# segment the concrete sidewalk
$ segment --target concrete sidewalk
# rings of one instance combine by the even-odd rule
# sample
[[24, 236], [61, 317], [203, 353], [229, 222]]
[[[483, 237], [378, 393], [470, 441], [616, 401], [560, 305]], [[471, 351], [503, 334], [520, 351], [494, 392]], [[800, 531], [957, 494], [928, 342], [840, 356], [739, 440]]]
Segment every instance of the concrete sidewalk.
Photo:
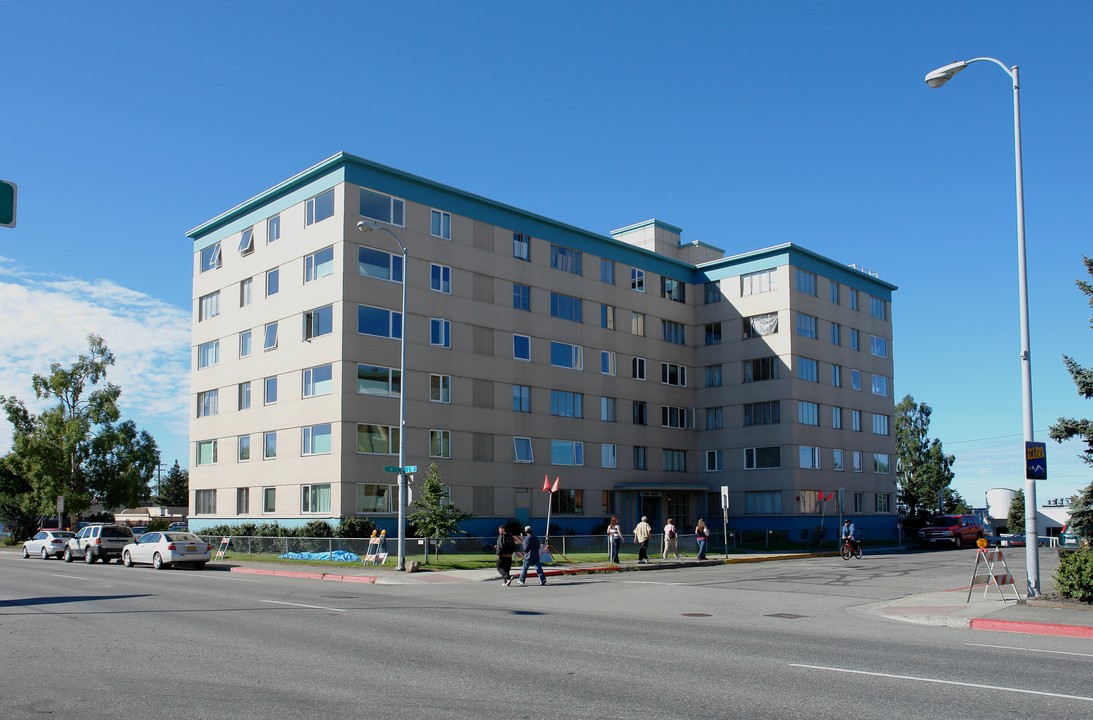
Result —
[[[882, 616], [893, 620], [965, 629], [1073, 637], [1093, 639], [1093, 605], [1081, 603], [1065, 603], [1015, 597], [1013, 586], [1004, 586], [1005, 601], [992, 586], [984, 598], [984, 587], [976, 586], [968, 599], [968, 587], [919, 594], [877, 604], [873, 609]], [[439, 584], [498, 581], [497, 572], [492, 568], [461, 570], [423, 571], [412, 573], [384, 570], [358, 565], [328, 570], [324, 567], [287, 567], [264, 563], [230, 560], [220, 567], [233, 572], [344, 582], [390, 584]], [[833, 556], [833, 552], [805, 553], [784, 552], [751, 554], [699, 561], [693, 558], [654, 560], [647, 564], [582, 563], [563, 566], [543, 566], [547, 579], [576, 575], [646, 571]], [[533, 572], [528, 583], [538, 582]], [[514, 576], [518, 575], [519, 565], [514, 568]]]

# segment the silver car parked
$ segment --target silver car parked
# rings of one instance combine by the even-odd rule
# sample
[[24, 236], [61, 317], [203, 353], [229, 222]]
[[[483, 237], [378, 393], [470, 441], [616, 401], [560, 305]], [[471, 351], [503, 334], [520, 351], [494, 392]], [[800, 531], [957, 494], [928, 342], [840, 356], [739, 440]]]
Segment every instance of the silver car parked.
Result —
[[73, 538], [75, 534], [69, 531], [53, 530], [44, 530], [39, 532], [23, 544], [22, 551], [22, 557], [40, 556], [43, 560], [53, 557], [59, 559], [63, 556], [65, 547], [69, 539]]

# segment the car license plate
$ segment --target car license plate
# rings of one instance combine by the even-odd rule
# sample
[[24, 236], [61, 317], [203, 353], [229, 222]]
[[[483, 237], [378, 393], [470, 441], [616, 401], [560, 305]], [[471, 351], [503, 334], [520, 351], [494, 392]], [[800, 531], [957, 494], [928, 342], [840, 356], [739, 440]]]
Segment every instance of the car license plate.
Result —
[[186, 548], [188, 552], [196, 552], [196, 546], [194, 545], [188, 545]]

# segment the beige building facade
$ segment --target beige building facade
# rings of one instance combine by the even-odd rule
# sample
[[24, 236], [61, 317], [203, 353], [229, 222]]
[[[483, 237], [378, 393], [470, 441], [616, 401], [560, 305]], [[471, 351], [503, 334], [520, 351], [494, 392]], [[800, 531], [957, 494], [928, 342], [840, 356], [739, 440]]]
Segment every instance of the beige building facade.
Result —
[[[464, 524], [471, 534], [488, 535], [510, 518], [542, 528], [548, 500], [542, 481], [558, 479], [551, 524], [580, 533], [596, 531], [614, 514], [629, 528], [644, 514], [656, 526], [670, 517], [687, 529], [700, 517], [721, 528], [721, 487], [729, 487], [729, 527], [734, 530], [778, 530], [800, 540], [839, 512], [837, 501], [872, 538], [896, 535], [891, 283], [789, 243], [732, 256], [705, 242], [681, 243], [682, 230], [654, 219], [599, 235], [342, 152], [192, 229], [194, 296], [190, 479], [192, 530], [223, 523], [275, 521], [286, 526], [361, 515], [394, 532], [397, 507], [398, 446], [400, 393], [405, 393], [406, 461], [419, 478], [435, 462], [454, 504], [475, 516]], [[406, 369], [400, 374], [401, 297], [406, 280]], [[408, 262], [388, 232], [360, 232], [360, 220], [377, 222], [406, 245]]]

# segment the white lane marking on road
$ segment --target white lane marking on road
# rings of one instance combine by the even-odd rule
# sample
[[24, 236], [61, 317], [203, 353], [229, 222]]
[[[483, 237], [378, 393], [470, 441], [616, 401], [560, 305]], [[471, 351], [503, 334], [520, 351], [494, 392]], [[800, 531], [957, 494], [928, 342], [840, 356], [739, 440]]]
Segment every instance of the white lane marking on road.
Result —
[[51, 573], [50, 575], [54, 577], [79, 580], [87, 580], [87, 577], [75, 576]]
[[1080, 696], [1025, 689], [1013, 688], [930, 678], [864, 671], [841, 668], [790, 663], [791, 667], [810, 669], [895, 679], [958, 686], [1042, 696], [1093, 702], [1093, 697]]
[[341, 609], [322, 606], [309, 605], [305, 604], [286, 602], [267, 600], [261, 600], [261, 602], [284, 605], [315, 609], [331, 610], [332, 611], [345, 612], [345, 609]]
[[1081, 653], [1065, 651], [1051, 650], [1046, 650], [1033, 648], [1012, 646], [1004, 646], [987, 644], [973, 643], [965, 643], [965, 645], [979, 647], [1008, 650], [1019, 650], [1031, 652], [1066, 655], [1082, 657], [1093, 657], [1093, 653]]

